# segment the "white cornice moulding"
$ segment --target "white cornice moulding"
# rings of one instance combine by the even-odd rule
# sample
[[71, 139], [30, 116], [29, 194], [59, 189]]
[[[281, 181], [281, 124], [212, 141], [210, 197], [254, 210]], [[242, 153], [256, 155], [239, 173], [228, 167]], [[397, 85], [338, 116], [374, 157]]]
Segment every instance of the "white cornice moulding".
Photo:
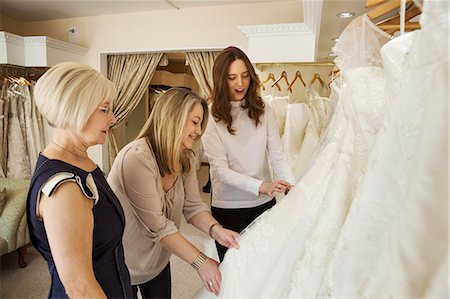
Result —
[[246, 26], [239, 26], [238, 28], [248, 39], [248, 56], [253, 63], [291, 62], [314, 62], [316, 57], [322, 12], [323, 0], [304, 0], [303, 5], [304, 23], [270, 24]]
[[45, 36], [32, 36], [30, 37], [24, 37], [25, 46], [45, 46], [53, 48], [58, 50], [65, 51], [80, 55], [84, 55], [87, 51], [88, 49], [83, 47], [66, 42], [58, 40]]
[[34, 36], [24, 37], [6, 32], [0, 30], [0, 64], [10, 64], [31, 67], [50, 67], [58, 63], [66, 61], [83, 62], [83, 56], [87, 51], [89, 49], [76, 45], [44, 36]]
[[22, 36], [17, 35], [2, 31], [0, 33], [0, 64], [9, 64], [22, 65], [24, 58], [24, 40]]
[[257, 36], [263, 36], [283, 34], [283, 35], [296, 34], [309, 34], [311, 33], [306, 25], [302, 23], [289, 23], [285, 24], [254, 25], [248, 26], [239, 26], [238, 28], [242, 33], [248, 37]]
[[250, 60], [254, 63], [290, 62], [295, 62], [299, 61], [306, 62], [314, 61], [314, 56], [315, 36], [304, 23], [291, 23], [287, 24], [282, 24], [247, 26], [242, 26], [238, 27], [241, 31], [248, 39], [248, 55]]
[[2, 31], [1, 33], [0, 31], [0, 42], [7, 42], [13, 44], [19, 45], [23, 45], [24, 41], [24, 38], [21, 36], [14, 34]]

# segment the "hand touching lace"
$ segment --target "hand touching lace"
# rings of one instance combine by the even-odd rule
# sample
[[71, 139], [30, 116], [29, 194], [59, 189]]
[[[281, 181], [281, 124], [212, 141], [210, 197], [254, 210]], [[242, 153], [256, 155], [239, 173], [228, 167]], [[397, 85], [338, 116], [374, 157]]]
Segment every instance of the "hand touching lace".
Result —
[[220, 292], [221, 280], [221, 276], [220, 272], [218, 268], [219, 267], [219, 263], [211, 258], [207, 258], [207, 259], [197, 271], [202, 281], [204, 286], [208, 291], [213, 293], [217, 296]]
[[212, 238], [220, 244], [228, 248], [234, 248], [239, 249], [239, 245], [237, 241], [235, 240], [239, 237], [239, 233], [236, 232], [222, 227], [223, 226], [217, 225], [211, 229], [210, 234]]
[[277, 180], [273, 182], [268, 182], [264, 181], [260, 186], [259, 189], [259, 193], [262, 194], [266, 194], [272, 197], [274, 193], [279, 193], [289, 191], [292, 187], [292, 185], [287, 182], [283, 180]]

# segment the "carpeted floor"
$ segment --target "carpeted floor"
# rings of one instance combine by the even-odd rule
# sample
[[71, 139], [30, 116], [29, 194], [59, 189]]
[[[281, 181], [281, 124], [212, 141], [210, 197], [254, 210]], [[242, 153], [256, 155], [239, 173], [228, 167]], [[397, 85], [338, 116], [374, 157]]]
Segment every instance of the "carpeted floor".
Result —
[[[28, 264], [26, 268], [19, 268], [17, 264], [17, 253], [15, 252], [1, 257], [0, 274], [0, 298], [47, 298], [50, 282], [48, 270], [46, 263], [37, 251], [33, 247], [29, 247], [26, 258]], [[171, 262], [172, 278], [172, 298], [191, 298], [200, 289], [202, 285], [196, 271], [188, 264], [172, 254]], [[183, 235], [201, 250], [204, 250], [207, 255], [217, 259], [217, 255], [212, 240], [207, 236], [192, 226], [186, 223], [183, 218], [180, 230]], [[203, 165], [198, 173], [199, 185], [200, 191], [208, 179], [208, 167]], [[210, 202], [210, 197], [208, 193], [201, 193], [203, 199], [209, 206]]]

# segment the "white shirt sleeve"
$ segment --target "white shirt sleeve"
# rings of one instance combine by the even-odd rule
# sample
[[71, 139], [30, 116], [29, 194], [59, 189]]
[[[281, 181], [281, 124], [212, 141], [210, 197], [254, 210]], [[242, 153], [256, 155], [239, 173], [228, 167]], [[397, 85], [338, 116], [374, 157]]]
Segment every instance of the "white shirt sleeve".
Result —
[[[203, 145], [210, 164], [212, 176], [223, 183], [244, 191], [248, 192], [257, 196], [259, 195], [259, 188], [263, 181], [237, 172], [229, 168], [229, 165], [225, 148], [217, 130], [217, 125], [212, 116], [211, 116], [206, 129], [202, 138]], [[240, 148], [232, 149], [233, 152], [228, 153], [229, 156], [239, 155]]]
[[282, 150], [281, 143], [281, 139], [278, 132], [277, 123], [272, 108], [267, 103], [265, 108], [267, 115], [267, 128], [268, 134], [267, 149], [269, 161], [275, 173], [279, 179], [284, 180], [288, 182], [292, 185], [296, 184], [292, 169], [288, 164], [288, 160], [285, 154]]

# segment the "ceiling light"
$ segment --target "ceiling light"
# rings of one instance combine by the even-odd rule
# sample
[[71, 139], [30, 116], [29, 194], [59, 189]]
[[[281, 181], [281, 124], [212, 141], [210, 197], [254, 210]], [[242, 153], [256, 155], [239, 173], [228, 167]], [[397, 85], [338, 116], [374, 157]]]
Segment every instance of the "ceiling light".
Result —
[[350, 18], [354, 16], [356, 14], [353, 12], [341, 12], [337, 14], [338, 17], [344, 19]]
[[339, 37], [335, 37], [331, 39], [333, 42], [338, 42], [339, 41]]

